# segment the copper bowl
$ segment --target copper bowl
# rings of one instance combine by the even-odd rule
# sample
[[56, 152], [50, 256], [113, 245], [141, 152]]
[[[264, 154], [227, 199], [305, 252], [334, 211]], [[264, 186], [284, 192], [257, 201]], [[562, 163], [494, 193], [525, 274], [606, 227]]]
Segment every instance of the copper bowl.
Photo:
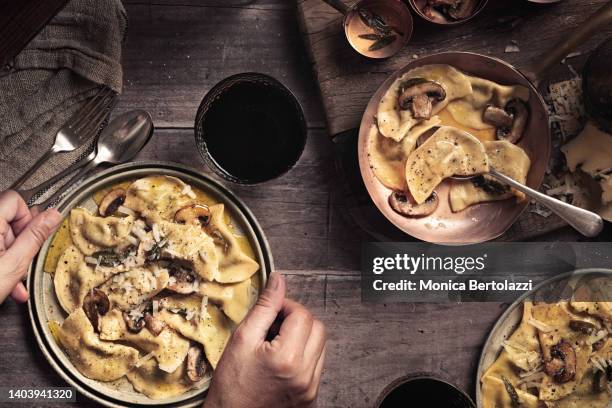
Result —
[[531, 160], [531, 166], [525, 184], [536, 190], [542, 182], [548, 165], [551, 149], [551, 136], [547, 108], [544, 101], [534, 86], [524, 75], [511, 65], [499, 59], [474, 53], [462, 52], [446, 52], [425, 57], [413, 61], [395, 73], [383, 83], [372, 97], [366, 109], [360, 126], [358, 148], [359, 164], [364, 183], [372, 200], [385, 217], [399, 229], [420, 240], [448, 245], [471, 244], [491, 240], [501, 235], [513, 224], [528, 205], [528, 199], [518, 203], [513, 199], [490, 202], [473, 205], [462, 211], [453, 213], [448, 202], [449, 188], [454, 181], [450, 179], [445, 180], [435, 189], [441, 202], [432, 215], [420, 218], [409, 218], [396, 213], [389, 205], [388, 198], [392, 191], [381, 183], [375, 176], [370, 166], [368, 156], [369, 130], [374, 123], [379, 102], [393, 82], [399, 77], [410, 70], [419, 66], [431, 64], [447, 64], [471, 75], [478, 76], [505, 85], [522, 85], [530, 89], [530, 97], [528, 103], [530, 115], [525, 133], [518, 145], [524, 149]]
[[480, 0], [473, 13], [468, 17], [464, 19], [455, 21], [449, 20], [445, 20], [436, 18], [432, 18], [426, 15], [422, 10], [425, 6], [427, 4], [427, 0], [409, 0], [408, 2], [416, 14], [425, 20], [431, 23], [439, 25], [450, 26], [454, 26], [466, 23], [474, 18], [483, 11], [489, 0]]

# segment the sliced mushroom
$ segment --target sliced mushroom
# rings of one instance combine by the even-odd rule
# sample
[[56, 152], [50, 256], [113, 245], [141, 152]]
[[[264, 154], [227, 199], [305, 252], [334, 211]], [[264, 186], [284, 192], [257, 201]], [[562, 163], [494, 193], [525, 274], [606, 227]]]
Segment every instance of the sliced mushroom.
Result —
[[398, 100], [399, 106], [401, 110], [411, 110], [413, 117], [417, 119], [428, 119], [431, 117], [433, 106], [446, 98], [446, 93], [443, 87], [438, 83], [421, 78], [414, 78], [408, 80], [401, 85], [400, 90], [401, 91]]
[[126, 192], [123, 188], [118, 188], [112, 190], [106, 194], [100, 203], [98, 209], [99, 213], [102, 217], [106, 217], [111, 215], [116, 212], [119, 207], [124, 204], [126, 197]]
[[523, 135], [524, 131], [526, 127], [529, 115], [529, 111], [526, 103], [521, 100], [517, 99], [513, 99], [506, 105], [505, 110], [512, 115], [514, 119], [513, 124], [508, 135], [504, 138], [511, 143], [517, 143]]
[[200, 225], [204, 227], [210, 223], [211, 219], [211, 213], [209, 207], [205, 205], [195, 204], [190, 205], [180, 209], [176, 212], [174, 217], [174, 221], [178, 223], [185, 224]]
[[597, 325], [591, 322], [583, 320], [579, 320], [575, 319], [569, 322], [569, 325], [572, 330], [581, 332], [582, 333], [587, 334], [591, 334], [597, 331], [599, 328]]
[[483, 121], [495, 126], [497, 129], [496, 134], [498, 139], [502, 140], [506, 140], [511, 143], [517, 143], [523, 135], [529, 115], [528, 107], [524, 102], [518, 99], [513, 99], [506, 105], [504, 109], [490, 105], [483, 111]]
[[483, 121], [496, 127], [502, 127], [508, 129], [513, 125], [514, 119], [506, 110], [492, 105], [488, 105], [485, 109], [483, 113]]
[[145, 322], [144, 315], [139, 316], [135, 315], [131, 315], [123, 311], [123, 317], [126, 324], [128, 330], [133, 333], [139, 333], [145, 326]]
[[462, 0], [457, 2], [452, 6], [449, 7], [447, 12], [450, 17], [456, 20], [461, 20], [469, 17], [473, 14], [477, 4], [477, 0]]
[[145, 325], [148, 330], [155, 336], [157, 336], [162, 332], [165, 327], [165, 323], [161, 320], [156, 318], [151, 314], [150, 313], [146, 313], [144, 317]]
[[552, 377], [555, 382], [560, 383], [565, 383], [574, 379], [576, 374], [576, 356], [574, 348], [569, 343], [564, 340], [560, 340], [557, 344], [551, 347], [550, 352], [550, 358], [545, 362], [544, 369], [547, 374]]
[[174, 279], [170, 279], [170, 283], [168, 284], [167, 289], [174, 292], [182, 294], [189, 294], [198, 290], [195, 284], [196, 280], [196, 276], [192, 271], [179, 265], [173, 264], [169, 268], [169, 276]]
[[413, 217], [420, 217], [429, 215], [435, 211], [439, 203], [438, 195], [434, 192], [423, 204], [417, 204], [410, 195], [404, 192], [396, 191], [389, 196], [389, 204], [393, 210], [402, 215]]
[[94, 288], [85, 296], [83, 303], [83, 309], [86, 315], [92, 324], [94, 331], [98, 332], [99, 330], [98, 324], [99, 316], [104, 316], [110, 309], [110, 301], [106, 294], [102, 291], [98, 289]]
[[187, 355], [187, 375], [190, 380], [195, 383], [203, 379], [205, 375], [207, 370], [207, 366], [202, 349], [199, 345], [194, 345], [189, 348]]

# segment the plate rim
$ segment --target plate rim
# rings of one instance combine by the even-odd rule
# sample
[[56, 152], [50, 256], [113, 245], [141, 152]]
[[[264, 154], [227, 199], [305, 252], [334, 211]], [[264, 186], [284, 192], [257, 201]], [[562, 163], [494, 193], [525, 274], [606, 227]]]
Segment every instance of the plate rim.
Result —
[[[235, 216], [250, 229], [249, 234], [256, 243], [259, 251], [258, 257], [262, 264], [259, 273], [262, 285], [265, 285], [268, 274], [275, 270], [272, 254], [269, 243], [261, 226], [248, 206], [231, 190], [210, 176], [195, 168], [176, 163], [160, 161], [137, 161], [114, 166], [89, 176], [76, 185], [69, 187], [63, 197], [55, 207], [61, 212], [67, 212], [79, 203], [74, 201], [93, 185], [113, 177], [122, 178], [130, 178], [129, 171], [148, 171], [152, 174], [156, 173], [177, 176], [184, 176], [197, 179], [204, 185], [208, 185], [211, 191], [223, 204], [230, 205], [236, 212]], [[44, 301], [37, 298], [35, 281], [39, 264], [46, 254], [52, 238], [48, 238], [29, 266], [27, 280], [27, 289], [31, 295], [28, 301], [28, 314], [38, 346], [48, 362], [53, 368], [68, 384], [87, 397], [105, 406], [116, 408], [137, 406], [144, 407], [194, 407], [202, 404], [207, 388], [203, 389], [189, 397], [181, 399], [181, 396], [170, 398], [163, 402], [140, 403], [128, 400], [120, 400], [105, 394], [103, 390], [97, 390], [78, 377], [82, 376], [87, 380], [93, 381], [81, 374], [74, 374], [75, 366], [67, 367], [61, 361], [50, 342], [50, 334], [43, 327], [41, 308], [45, 308]], [[70, 361], [64, 352], [64, 358]], [[64, 213], [61, 219], [66, 219]]]

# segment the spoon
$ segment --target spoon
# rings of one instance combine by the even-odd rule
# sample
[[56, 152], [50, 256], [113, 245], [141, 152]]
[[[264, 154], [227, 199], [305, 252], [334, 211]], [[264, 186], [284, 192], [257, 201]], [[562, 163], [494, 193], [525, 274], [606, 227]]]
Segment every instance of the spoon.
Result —
[[[460, 180], [468, 180], [483, 175], [488, 175], [503, 183], [508, 185], [521, 192], [535, 201], [546, 207], [556, 214], [584, 236], [589, 237], [595, 237], [603, 230], [603, 220], [598, 214], [570, 204], [549, 196], [518, 182], [490, 166], [488, 173], [482, 173], [466, 176], [452, 176], [451, 179]], [[438, 128], [434, 128], [423, 134], [418, 138], [416, 143], [417, 147], [423, 144]], [[469, 133], [464, 131], [465, 134], [475, 137]]]
[[[555, 198], [551, 197], [536, 190], [526, 186], [503, 174], [489, 166], [489, 172], [484, 173], [506, 184], [523, 193], [535, 201], [546, 207], [570, 224], [575, 229], [583, 235], [587, 237], [595, 237], [603, 230], [603, 221], [601, 217], [595, 213], [567, 203]], [[476, 177], [476, 176], [453, 176], [452, 179], [465, 180]]]
[[[84, 176], [102, 163], [107, 163], [115, 165], [129, 161], [144, 147], [152, 135], [154, 128], [151, 116], [147, 111], [137, 110], [124, 113], [111, 121], [111, 122], [101, 133], [97, 141], [95, 157], [90, 161], [73, 177], [64, 185], [72, 186]], [[63, 193], [62, 188], [60, 188], [50, 197], [40, 204], [32, 207], [32, 209], [43, 210], [53, 204]]]

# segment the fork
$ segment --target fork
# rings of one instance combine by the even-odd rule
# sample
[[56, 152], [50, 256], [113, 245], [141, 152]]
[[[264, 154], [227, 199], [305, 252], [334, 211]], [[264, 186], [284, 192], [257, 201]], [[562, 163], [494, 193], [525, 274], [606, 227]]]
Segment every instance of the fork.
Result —
[[25, 173], [10, 186], [10, 189], [16, 189], [23, 185], [28, 178], [48, 160], [56, 154], [62, 152], [68, 152], [73, 151], [80, 147], [88, 140], [91, 135], [92, 130], [95, 131], [100, 127], [106, 117], [108, 110], [114, 103], [117, 94], [111, 89], [107, 87], [101, 87], [99, 91], [80, 109], [71, 117], [57, 133], [53, 146], [42, 155], [32, 167], [28, 169]]

